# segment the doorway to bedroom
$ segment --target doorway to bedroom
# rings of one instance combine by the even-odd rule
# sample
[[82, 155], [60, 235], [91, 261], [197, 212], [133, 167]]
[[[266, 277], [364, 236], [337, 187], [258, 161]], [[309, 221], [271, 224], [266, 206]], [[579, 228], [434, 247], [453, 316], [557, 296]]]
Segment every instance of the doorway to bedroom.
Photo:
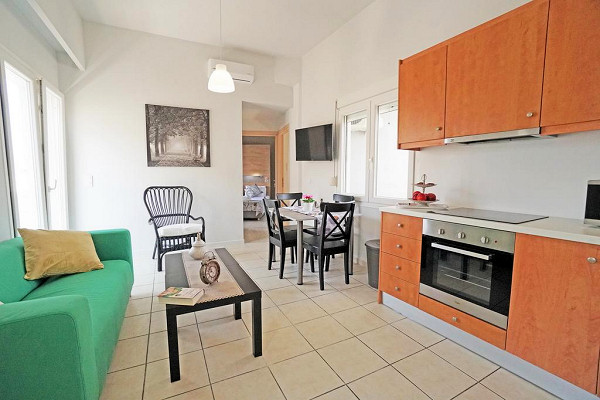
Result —
[[243, 102], [242, 107], [242, 130], [243, 202], [244, 236], [245, 242], [254, 242], [266, 239], [268, 235], [266, 220], [264, 216], [263, 198], [275, 199], [277, 193], [288, 191], [289, 163], [289, 129], [286, 117], [286, 109], [274, 106]]

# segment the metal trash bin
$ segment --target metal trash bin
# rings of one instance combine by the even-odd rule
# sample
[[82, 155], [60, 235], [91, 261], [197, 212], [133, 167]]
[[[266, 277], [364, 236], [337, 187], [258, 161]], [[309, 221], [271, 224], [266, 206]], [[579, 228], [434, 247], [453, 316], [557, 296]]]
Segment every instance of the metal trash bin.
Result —
[[367, 256], [368, 282], [370, 286], [374, 288], [378, 288], [379, 262], [380, 240], [370, 240], [365, 243]]

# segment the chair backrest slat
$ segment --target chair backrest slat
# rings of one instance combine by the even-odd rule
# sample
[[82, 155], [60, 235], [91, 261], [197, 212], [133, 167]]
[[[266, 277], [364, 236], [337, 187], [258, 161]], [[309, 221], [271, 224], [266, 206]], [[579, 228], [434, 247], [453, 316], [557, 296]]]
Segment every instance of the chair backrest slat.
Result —
[[156, 228], [179, 223], [188, 223], [190, 218], [190, 213], [193, 200], [192, 192], [189, 188], [182, 186], [153, 186], [146, 189], [143, 196], [145, 205]]
[[274, 237], [278, 236], [280, 231], [283, 226], [283, 220], [280, 214], [279, 209], [281, 205], [281, 201], [279, 200], [263, 199], [263, 203], [265, 208], [265, 213], [267, 221], [269, 236]]
[[333, 194], [333, 202], [338, 203], [346, 203], [353, 202], [355, 201], [355, 197], [351, 195], [337, 194]]
[[281, 206], [286, 207], [300, 205], [301, 200], [303, 195], [301, 192], [297, 192], [293, 193], [280, 193], [276, 194], [276, 199], [281, 201], [280, 207]]
[[[322, 249], [326, 241], [340, 240], [344, 240], [348, 242], [351, 238], [351, 233], [355, 203], [322, 203], [323, 212], [321, 222], [320, 245]], [[327, 232], [328, 225], [331, 229]], [[337, 219], [333, 213], [337, 213]]]

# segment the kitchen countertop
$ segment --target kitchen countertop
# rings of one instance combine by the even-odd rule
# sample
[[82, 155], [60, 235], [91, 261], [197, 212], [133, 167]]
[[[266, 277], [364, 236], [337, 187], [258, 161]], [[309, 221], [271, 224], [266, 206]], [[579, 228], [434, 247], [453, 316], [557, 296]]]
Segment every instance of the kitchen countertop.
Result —
[[393, 213], [403, 215], [475, 226], [506, 231], [540, 236], [591, 244], [600, 245], [600, 228], [584, 225], [582, 220], [554, 217], [518, 224], [513, 224], [476, 219], [453, 216], [433, 213], [426, 209], [408, 209], [395, 206], [379, 208], [381, 212]]

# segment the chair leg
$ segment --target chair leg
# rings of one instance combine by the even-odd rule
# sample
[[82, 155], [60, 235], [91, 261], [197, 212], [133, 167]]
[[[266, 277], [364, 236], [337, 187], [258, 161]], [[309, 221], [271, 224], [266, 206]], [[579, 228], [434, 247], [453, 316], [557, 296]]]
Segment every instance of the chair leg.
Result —
[[283, 247], [283, 243], [282, 243], [280, 255], [280, 269], [279, 278], [282, 279], [283, 279], [284, 271], [285, 257], [286, 249], [284, 245]]
[[325, 260], [323, 256], [321, 256], [323, 255], [319, 256], [319, 280], [320, 290], [323, 291], [324, 289], [324, 264]]
[[269, 244], [269, 255], [268, 266], [268, 270], [271, 270], [272, 268], [273, 257], [274, 249], [274, 245], [270, 243]]
[[290, 255], [291, 261], [291, 263], [294, 264], [295, 262], [295, 247], [293, 247], [292, 246]]
[[347, 284], [349, 284], [349, 265], [350, 257], [349, 259], [350, 254], [349, 251], [345, 253], [344, 254], [344, 264], [345, 282]]
[[305, 262], [309, 262], [310, 253], [307, 249], [306, 254]]
[[330, 260], [331, 256], [327, 256], [325, 260], [325, 271], [328, 272], [329, 270]]
[[158, 256], [158, 262], [157, 260], [158, 267], [158, 271], [161, 272], [162, 270], [162, 266], [163, 254], [159, 253]]
[[314, 255], [310, 252], [308, 252], [309, 257], [310, 261], [310, 266], [312, 274], [313, 273], [315, 272], [314, 264]]
[[152, 256], [152, 259], [155, 259], [158, 245], [157, 240], [155, 240], [155, 244]]

